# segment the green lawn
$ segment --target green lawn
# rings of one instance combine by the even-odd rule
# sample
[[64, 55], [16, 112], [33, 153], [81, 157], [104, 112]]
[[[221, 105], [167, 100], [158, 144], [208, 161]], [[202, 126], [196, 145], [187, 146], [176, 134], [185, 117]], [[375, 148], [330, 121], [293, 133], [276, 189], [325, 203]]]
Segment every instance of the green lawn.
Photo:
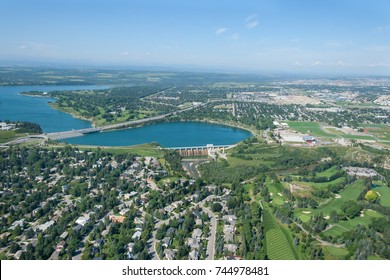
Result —
[[316, 122], [303, 122], [289, 121], [285, 122], [288, 124], [291, 129], [298, 131], [302, 133], [309, 134], [316, 136], [328, 138], [334, 137], [336, 135], [330, 134], [321, 129], [320, 124]]
[[344, 138], [350, 139], [363, 140], [376, 140], [373, 137], [369, 136], [359, 135], [355, 135], [345, 134], [341, 136]]
[[266, 235], [266, 245], [267, 253], [268, 257], [272, 260], [290, 260], [297, 259], [298, 257], [294, 249], [286, 236], [281, 228], [280, 228], [272, 214], [271, 214], [269, 209], [265, 208], [264, 211], [264, 224]]
[[329, 177], [333, 175], [339, 171], [336, 166], [332, 166], [332, 167], [322, 172], [320, 172], [316, 173], [316, 177]]
[[5, 143], [13, 140], [17, 138], [18, 137], [17, 133], [13, 130], [9, 131], [0, 131], [0, 143]]
[[283, 205], [286, 199], [282, 192], [283, 192], [284, 187], [283, 186], [281, 183], [276, 183], [271, 181], [270, 177], [267, 177], [266, 182], [265, 181], [267, 188], [268, 186], [269, 193], [272, 193], [272, 203], [276, 205]]
[[353, 229], [354, 228], [358, 225], [360, 225], [367, 226], [371, 224], [374, 219], [375, 218], [379, 218], [383, 216], [383, 215], [373, 210], [368, 209], [370, 210], [365, 210], [363, 213], [364, 216], [359, 216], [349, 220], [343, 221], [341, 221], [337, 223], [330, 229], [324, 232], [325, 235], [335, 237], [339, 236], [343, 233]]
[[341, 198], [336, 198], [332, 200], [328, 203], [319, 208], [314, 210], [316, 212], [321, 212], [325, 215], [323, 216], [329, 215], [332, 210], [339, 212], [341, 211], [340, 209], [344, 202], [350, 200], [355, 200], [357, 199], [364, 188], [364, 184], [363, 180], [358, 180], [353, 183], [349, 185], [348, 185], [339, 193], [340, 197]]
[[343, 248], [338, 248], [331, 246], [326, 246], [322, 248], [325, 254], [327, 260], [328, 259], [341, 259], [346, 256], [347, 256], [349, 252], [347, 249]]
[[[358, 180], [353, 183], [345, 187], [339, 194], [341, 198], [335, 198], [320, 207], [316, 209], [309, 209], [311, 208], [303, 209], [296, 209], [294, 212], [296, 217], [299, 217], [303, 221], [307, 221], [312, 214], [322, 212], [324, 216], [330, 215], [330, 212], [333, 210], [340, 213], [340, 209], [344, 202], [350, 200], [356, 200], [364, 188], [363, 180]], [[311, 212], [309, 213], [302, 213], [304, 212]]]
[[[138, 145], [125, 147], [111, 147], [107, 148], [105, 147], [101, 148], [102, 150], [115, 154], [119, 154], [128, 153], [135, 154], [141, 156], [148, 156], [163, 157], [163, 150], [156, 148], [156, 146], [149, 144], [142, 144]], [[94, 146], [80, 146], [81, 149], [94, 150], [98, 148]]]
[[380, 195], [379, 201], [380, 205], [384, 206], [385, 207], [390, 207], [390, 188], [383, 186], [381, 187], [377, 187], [373, 189], [373, 190], [378, 192]]
[[332, 181], [320, 183], [308, 182], [292, 182], [297, 185], [302, 185], [307, 186], [318, 189], [323, 189], [329, 187], [327, 186], [339, 185], [339, 184], [344, 182], [345, 180], [345, 178], [343, 176]]

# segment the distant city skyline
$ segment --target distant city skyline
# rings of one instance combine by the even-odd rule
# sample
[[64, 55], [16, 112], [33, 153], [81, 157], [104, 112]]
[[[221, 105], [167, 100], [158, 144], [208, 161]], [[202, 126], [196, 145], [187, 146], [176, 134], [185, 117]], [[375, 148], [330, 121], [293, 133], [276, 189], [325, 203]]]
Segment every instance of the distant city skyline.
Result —
[[112, 0], [108, 1], [96, 0], [5, 0], [0, 2], [0, 62], [8, 61], [74, 64], [81, 65], [187, 67], [246, 72], [262, 72], [269, 71], [356, 74], [356, 73], [390, 75], [390, 2], [385, 0], [364, 1], [360, 0], [299, 1], [277, 0], [272, 1], [234, 0], [219, 1], [139, 0], [130, 1]]

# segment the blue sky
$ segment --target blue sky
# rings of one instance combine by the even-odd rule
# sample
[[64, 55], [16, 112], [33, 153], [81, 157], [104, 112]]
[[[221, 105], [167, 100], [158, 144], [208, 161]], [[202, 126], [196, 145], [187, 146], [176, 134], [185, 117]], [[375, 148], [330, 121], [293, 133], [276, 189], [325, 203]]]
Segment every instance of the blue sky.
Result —
[[209, 0], [105, 0], [1, 0], [0, 5], [0, 61], [33, 61], [109, 65], [180, 66], [252, 72], [263, 71], [358, 73], [390, 74], [390, 1], [386, 0], [274, 0], [270, 1], [242, 0], [213, 1]]

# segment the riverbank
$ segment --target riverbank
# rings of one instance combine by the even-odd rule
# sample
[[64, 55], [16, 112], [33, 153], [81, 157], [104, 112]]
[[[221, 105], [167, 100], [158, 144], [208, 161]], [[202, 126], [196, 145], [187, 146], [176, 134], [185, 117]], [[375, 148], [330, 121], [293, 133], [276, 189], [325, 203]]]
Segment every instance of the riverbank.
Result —
[[56, 110], [72, 115], [74, 118], [90, 122], [91, 123], [91, 127], [97, 127], [97, 125], [93, 122], [93, 118], [87, 118], [81, 115], [70, 107], [62, 108], [64, 107], [59, 107], [56, 103], [52, 102], [48, 102], [48, 104], [52, 109]]

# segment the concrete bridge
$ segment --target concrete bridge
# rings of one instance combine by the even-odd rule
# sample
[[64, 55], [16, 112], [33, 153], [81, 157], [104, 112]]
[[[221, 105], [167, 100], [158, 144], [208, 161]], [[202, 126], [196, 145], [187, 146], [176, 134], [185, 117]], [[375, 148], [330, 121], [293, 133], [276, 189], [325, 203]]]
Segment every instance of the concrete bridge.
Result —
[[50, 139], [55, 140], [67, 138], [76, 137], [81, 136], [85, 134], [93, 133], [102, 131], [102, 129], [98, 127], [99, 128], [90, 128], [75, 130], [61, 132], [47, 133], [46, 136]]

